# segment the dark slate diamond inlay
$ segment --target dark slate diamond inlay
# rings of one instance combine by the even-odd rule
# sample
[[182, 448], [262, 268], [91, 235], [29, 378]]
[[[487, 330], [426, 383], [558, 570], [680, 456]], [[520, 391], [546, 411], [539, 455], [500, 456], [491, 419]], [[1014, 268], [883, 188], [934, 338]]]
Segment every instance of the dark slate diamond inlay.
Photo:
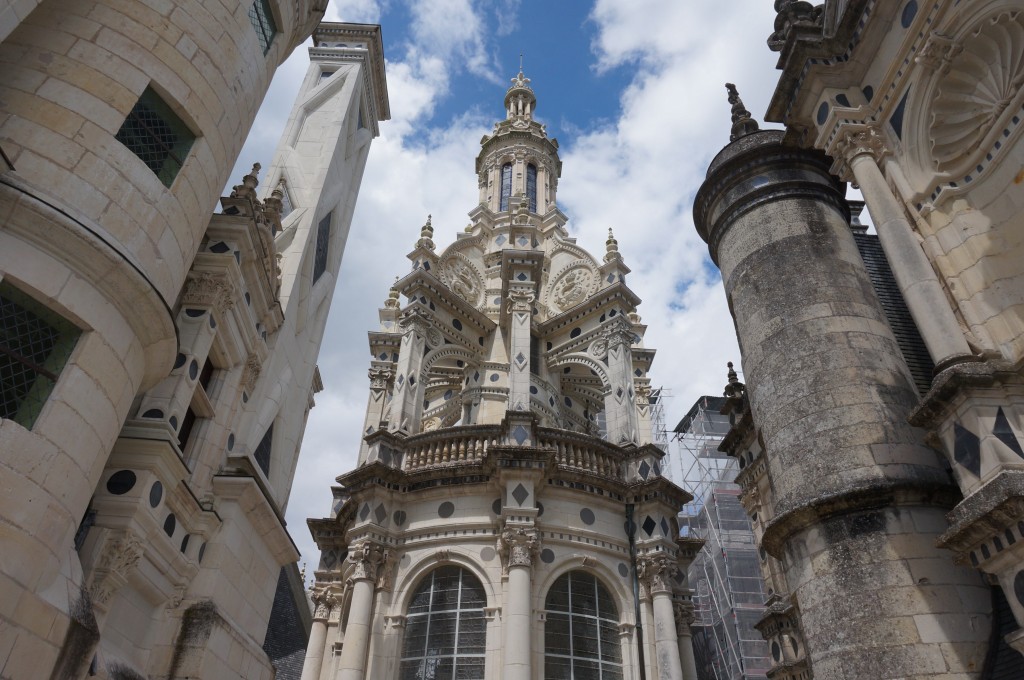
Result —
[[647, 516], [644, 521], [641, 527], [648, 537], [652, 536], [653, 532], [657, 528], [657, 524], [655, 520], [651, 517]]
[[512, 496], [516, 501], [519, 506], [522, 506], [524, 502], [528, 499], [529, 493], [527, 489], [520, 483], [512, 492]]
[[667, 520], [663, 517], [661, 520], [660, 525], [662, 533], [665, 537], [669, 535], [669, 526]]
[[646, 480], [650, 474], [651, 468], [645, 459], [638, 467], [638, 471], [641, 477]]
[[529, 432], [524, 426], [520, 424], [515, 427], [511, 433], [517, 444], [522, 445], [527, 440], [529, 436]]
[[1001, 407], [998, 408], [995, 422], [992, 433], [1004, 444], [1012, 450], [1019, 456], [1024, 458], [1024, 453]]
[[370, 508], [368, 503], [364, 503], [360, 511], [359, 516], [360, 520], [366, 520], [370, 513]]
[[387, 518], [387, 513], [386, 509], [383, 504], [379, 504], [374, 511], [374, 515], [377, 523], [380, 524]]
[[654, 462], [653, 465], [653, 469], [656, 476], [660, 476], [661, 474], [661, 468], [658, 462]]
[[393, 520], [396, 525], [400, 526], [404, 524], [406, 520], [407, 516], [405, 511], [400, 510], [393, 513]]
[[955, 461], [976, 476], [980, 476], [980, 441], [978, 437], [958, 423], [954, 423], [955, 440], [954, 445], [954, 457]]
[[[520, 272], [517, 276], [517, 280], [522, 281], [526, 281], [528, 277], [525, 273]], [[523, 241], [525, 241], [526, 240], [524, 238]], [[525, 246], [525, 242], [523, 243]]]
[[500, 515], [502, 510], [502, 503], [500, 498], [496, 498], [493, 502], [491, 507], [492, 513], [496, 515]]
[[521, 352], [517, 354], [516, 358], [516, 362], [521, 365], [526, 361], [526, 357], [524, 356], [522, 352]]

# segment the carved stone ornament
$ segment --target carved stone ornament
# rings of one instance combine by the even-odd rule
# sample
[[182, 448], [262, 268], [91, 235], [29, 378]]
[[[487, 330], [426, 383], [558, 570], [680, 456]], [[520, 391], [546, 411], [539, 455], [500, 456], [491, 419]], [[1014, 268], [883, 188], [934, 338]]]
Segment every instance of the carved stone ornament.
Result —
[[130, 572], [136, 568], [144, 552], [144, 545], [140, 539], [132, 534], [126, 533], [115, 539], [108, 539], [95, 572], [93, 582], [90, 588], [90, 599], [98, 605], [105, 605], [116, 590], [125, 583]]
[[313, 615], [315, 619], [325, 621], [329, 619], [331, 611], [335, 598], [327, 591], [323, 589], [318, 589], [311, 592], [311, 599], [315, 607]]
[[638, 565], [639, 577], [651, 594], [672, 592], [672, 583], [679, 567], [676, 562], [666, 554], [655, 554], [641, 558]]
[[971, 154], [977, 151], [1019, 93], [1024, 80], [1024, 12], [1006, 11], [982, 22], [980, 26], [963, 38], [960, 45], [947, 45], [946, 52], [952, 52], [945, 72], [937, 86], [931, 108], [929, 139], [934, 165], [938, 171], [948, 171], [966, 161], [972, 166]]
[[533, 291], [512, 288], [508, 292], [508, 311], [531, 312], [535, 296]]
[[246, 390], [252, 392], [261, 373], [262, 364], [258, 356], [254, 354], [251, 354], [247, 357], [242, 378], [242, 383]]
[[428, 432], [435, 431], [441, 428], [442, 422], [440, 418], [436, 417], [431, 417], [423, 421], [421, 428], [423, 432]]
[[933, 32], [929, 37], [915, 58], [917, 63], [928, 69], [948, 73], [950, 61], [962, 51], [962, 45], [957, 44], [952, 38]]
[[540, 549], [540, 537], [534, 529], [518, 528], [507, 528], [499, 536], [497, 541], [496, 550], [501, 558], [505, 570], [515, 567], [532, 567], [534, 560]]
[[351, 549], [346, 559], [352, 566], [352, 570], [349, 576], [349, 581], [365, 580], [376, 581], [379, 568], [387, 556], [386, 551], [381, 545], [371, 541], [363, 541]]
[[426, 330], [425, 338], [427, 345], [431, 348], [435, 348], [443, 344], [444, 339], [442, 334], [435, 328], [430, 328]]
[[839, 155], [847, 161], [851, 161], [858, 156], [865, 154], [872, 156], [876, 161], [881, 159], [887, 151], [885, 140], [880, 133], [877, 126], [859, 125], [842, 132], [836, 146]]
[[820, 4], [816, 6], [802, 0], [776, 0], [774, 7], [777, 13], [774, 25], [774, 31], [768, 39], [767, 44], [772, 51], [782, 51], [794, 28], [818, 28], [822, 26], [824, 14], [823, 12], [824, 6]]
[[232, 288], [228, 280], [227, 276], [214, 274], [210, 272], [190, 273], [186, 282], [182, 298], [182, 305], [202, 305], [211, 307], [220, 313], [224, 313], [233, 307]]
[[551, 297], [555, 306], [564, 311], [583, 301], [589, 293], [593, 284], [594, 276], [586, 267], [573, 267], [561, 275], [553, 284]]
[[376, 390], [381, 390], [386, 389], [391, 380], [394, 378], [394, 372], [389, 368], [370, 368], [368, 374], [371, 384], [371, 389]]
[[674, 612], [678, 635], [685, 636], [691, 634], [690, 627], [696, 619], [692, 602], [677, 600], [673, 604], [674, 608]]
[[481, 277], [472, 263], [468, 261], [461, 253], [457, 253], [444, 264], [441, 269], [441, 277], [443, 282], [456, 294], [474, 306], [480, 305], [484, 291], [484, 287]]
[[593, 341], [587, 350], [590, 355], [596, 359], [602, 359], [606, 356], [608, 349], [608, 342], [606, 338], [602, 337]]

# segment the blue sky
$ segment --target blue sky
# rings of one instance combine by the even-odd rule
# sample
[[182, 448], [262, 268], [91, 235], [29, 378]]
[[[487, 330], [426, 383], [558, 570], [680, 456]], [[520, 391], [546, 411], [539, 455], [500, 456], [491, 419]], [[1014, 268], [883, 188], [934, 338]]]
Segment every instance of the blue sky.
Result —
[[[756, 118], [765, 111], [777, 78], [776, 58], [764, 42], [773, 29], [774, 13], [770, 0], [593, 0], [519, 0], [332, 0], [326, 19], [382, 24], [392, 120], [383, 123], [370, 151], [319, 363], [325, 386], [310, 417], [286, 516], [291, 534], [311, 566], [317, 559], [304, 519], [328, 513], [334, 477], [354, 467], [368, 389], [366, 332], [373, 328], [391, 282], [410, 269], [405, 254], [411, 250], [428, 213], [432, 214], [439, 251], [454, 240], [478, 199], [474, 162], [480, 139], [504, 113], [502, 103], [506, 87], [517, 70], [521, 51], [538, 100], [538, 116], [559, 141], [563, 168], [557, 201], [581, 245], [600, 256], [609, 227], [613, 228], [626, 263], [633, 271], [626, 281], [644, 301], [639, 311], [648, 327], [645, 345], [658, 349], [651, 378], [668, 389], [666, 423], [670, 429], [702, 394], [720, 395], [726, 380], [726, 362], [740, 360], [720, 278], [693, 226], [691, 203], [711, 159], [728, 140], [730, 122], [724, 82], [734, 82]], [[232, 176], [239, 178], [257, 161], [269, 164], [308, 61], [305, 47], [299, 47], [278, 72]], [[676, 451], [668, 467], [680, 483], [685, 465]]]

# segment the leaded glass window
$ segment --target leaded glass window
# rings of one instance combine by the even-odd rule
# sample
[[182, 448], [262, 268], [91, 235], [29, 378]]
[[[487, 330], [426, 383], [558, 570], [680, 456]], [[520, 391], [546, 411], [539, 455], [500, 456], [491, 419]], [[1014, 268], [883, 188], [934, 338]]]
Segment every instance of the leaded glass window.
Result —
[[529, 204], [529, 209], [532, 213], [537, 211], [537, 167], [530, 163], [527, 167], [526, 182], [526, 194]]
[[512, 183], [512, 163], [507, 163], [502, 166], [501, 177], [500, 211], [507, 211], [511, 195]]
[[610, 593], [605, 586], [592, 575], [581, 571], [573, 571], [565, 574], [555, 581], [548, 593], [546, 601], [545, 648], [545, 680], [622, 680], [621, 648], [618, 631], [619, 622], [617, 608]]
[[332, 213], [328, 213], [325, 217], [321, 219], [318, 225], [314, 259], [313, 278], [313, 282], [316, 283], [326, 270], [330, 236], [330, 232]]
[[269, 4], [268, 0], [255, 0], [249, 10], [249, 15], [250, 21], [256, 33], [260, 46], [265, 56], [269, 50], [277, 29]]
[[484, 680], [486, 623], [483, 612], [486, 600], [480, 581], [465, 569], [455, 566], [443, 566], [431, 572], [419, 585], [413, 595], [408, 609], [401, 665], [401, 680]]
[[155, 91], [147, 87], [136, 104], [126, 118], [115, 138], [142, 160], [158, 177], [165, 186], [170, 187], [181, 168], [196, 137]]
[[31, 429], [47, 400], [80, 335], [80, 330], [69, 322], [9, 284], [0, 281], [0, 418], [12, 420], [27, 428]]

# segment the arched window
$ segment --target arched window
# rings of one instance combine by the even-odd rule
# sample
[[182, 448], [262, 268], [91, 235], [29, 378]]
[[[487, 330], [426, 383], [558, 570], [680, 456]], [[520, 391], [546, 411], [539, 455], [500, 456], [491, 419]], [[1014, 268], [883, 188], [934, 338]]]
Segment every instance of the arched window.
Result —
[[526, 194], [529, 205], [529, 209], [532, 213], [537, 211], [537, 167], [530, 163], [527, 167], [526, 184]]
[[500, 205], [500, 211], [504, 211], [508, 210], [509, 199], [511, 195], [512, 185], [512, 163], [507, 163], [502, 166], [501, 184]]
[[455, 566], [443, 566], [430, 573], [419, 585], [413, 595], [408, 609], [404, 644], [401, 662], [401, 680], [448, 680], [454, 678], [473, 680], [483, 680], [486, 626], [483, 611], [486, 600], [481, 582], [465, 569]]
[[622, 665], [618, 613], [610, 591], [593, 576], [583, 571], [571, 571], [558, 578], [549, 591], [546, 599], [545, 652], [545, 664], [544, 679], [549, 680], [622, 680]]

